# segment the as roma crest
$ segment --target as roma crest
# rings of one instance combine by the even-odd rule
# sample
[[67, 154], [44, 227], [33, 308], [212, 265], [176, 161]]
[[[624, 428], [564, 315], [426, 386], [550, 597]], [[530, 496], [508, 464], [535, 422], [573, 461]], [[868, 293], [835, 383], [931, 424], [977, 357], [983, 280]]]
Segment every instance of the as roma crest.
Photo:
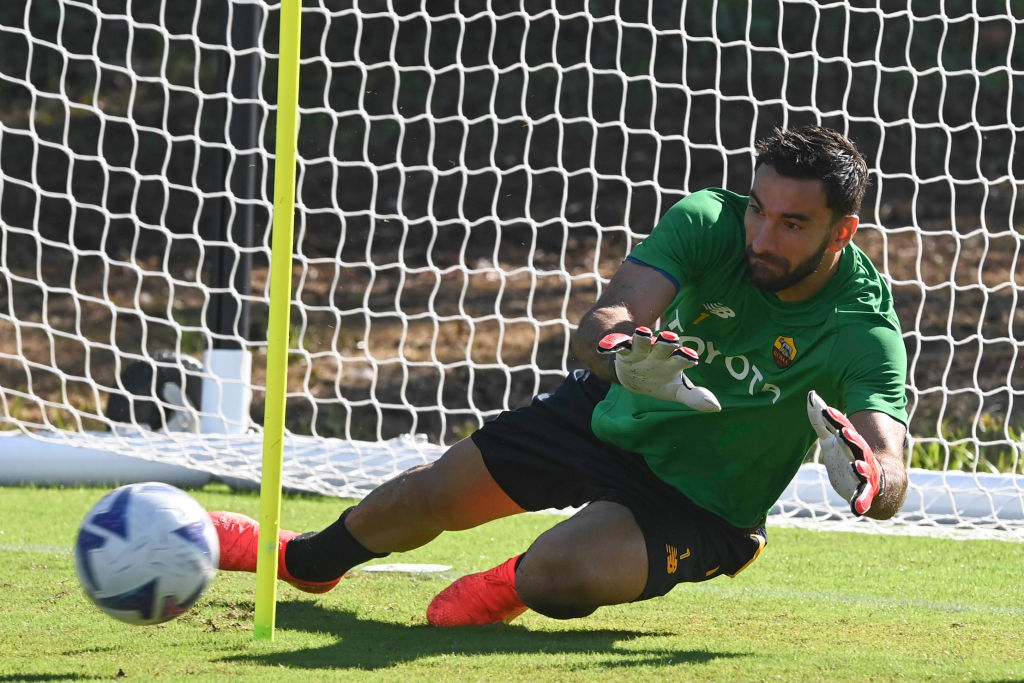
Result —
[[778, 368], [785, 369], [789, 367], [793, 362], [797, 354], [795, 343], [793, 337], [779, 336], [774, 342], [772, 351], [773, 359]]

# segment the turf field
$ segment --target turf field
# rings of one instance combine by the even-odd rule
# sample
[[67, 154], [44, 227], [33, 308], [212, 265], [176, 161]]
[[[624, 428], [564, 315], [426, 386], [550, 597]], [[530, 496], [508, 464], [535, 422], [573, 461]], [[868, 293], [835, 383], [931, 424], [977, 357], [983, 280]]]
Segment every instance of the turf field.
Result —
[[[107, 489], [0, 489], [0, 681], [119, 679], [150, 680], [527, 680], [531, 681], [620, 680], [916, 680], [991, 681], [1024, 680], [1024, 544], [993, 541], [957, 541], [769, 528], [769, 544], [760, 559], [736, 578], [680, 587], [661, 599], [604, 609], [585, 619], [557, 621], [529, 612], [511, 625], [441, 629], [426, 626], [424, 610], [432, 596], [460, 574], [487, 568], [520, 551], [560, 517], [528, 515], [445, 536], [422, 549], [379, 561], [452, 564], [452, 571], [428, 577], [354, 571], [331, 593], [314, 597], [280, 584], [275, 641], [255, 642], [252, 631], [254, 575], [221, 573], [199, 604], [179, 619], [158, 626], [134, 627], [115, 621], [96, 610], [80, 592], [69, 551], [82, 516]], [[307, 531], [332, 521], [347, 503], [326, 497], [286, 496], [281, 510], [285, 526]], [[192, 493], [209, 509], [223, 508], [256, 514], [257, 496], [213, 486]]]

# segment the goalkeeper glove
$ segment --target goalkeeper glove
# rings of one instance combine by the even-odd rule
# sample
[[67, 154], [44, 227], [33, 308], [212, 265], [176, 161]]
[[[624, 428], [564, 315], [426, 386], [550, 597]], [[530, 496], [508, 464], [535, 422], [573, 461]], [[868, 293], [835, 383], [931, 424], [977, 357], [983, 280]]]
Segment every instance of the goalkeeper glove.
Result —
[[682, 403], [696, 410], [707, 412], [716, 412], [722, 410], [718, 400], [709, 390], [696, 386], [687, 379], [683, 371], [699, 363], [697, 353], [691, 349], [680, 346], [678, 335], [669, 331], [661, 331], [656, 338], [648, 327], [638, 327], [632, 336], [621, 333], [608, 334], [598, 342], [598, 353], [615, 354], [614, 367], [619, 383], [631, 391], [661, 399]]
[[884, 472], [870, 447], [844, 414], [826, 404], [813, 390], [808, 393], [808, 417], [818, 437], [818, 442], [831, 485], [845, 499], [850, 502], [852, 513], [857, 516], [864, 515], [870, 508], [875, 498], [885, 491]]

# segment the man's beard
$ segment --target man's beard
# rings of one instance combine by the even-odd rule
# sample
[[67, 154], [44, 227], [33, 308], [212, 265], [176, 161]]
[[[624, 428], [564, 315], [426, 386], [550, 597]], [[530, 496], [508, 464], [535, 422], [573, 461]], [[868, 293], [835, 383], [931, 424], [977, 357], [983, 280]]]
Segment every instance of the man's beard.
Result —
[[815, 253], [786, 271], [776, 274], [777, 268], [767, 269], [764, 264], [784, 269], [789, 264], [784, 258], [773, 256], [761, 256], [755, 255], [750, 246], [746, 246], [747, 266], [748, 273], [752, 283], [763, 291], [776, 293], [785, 290], [796, 285], [818, 270], [822, 263], [829, 243], [827, 238]]

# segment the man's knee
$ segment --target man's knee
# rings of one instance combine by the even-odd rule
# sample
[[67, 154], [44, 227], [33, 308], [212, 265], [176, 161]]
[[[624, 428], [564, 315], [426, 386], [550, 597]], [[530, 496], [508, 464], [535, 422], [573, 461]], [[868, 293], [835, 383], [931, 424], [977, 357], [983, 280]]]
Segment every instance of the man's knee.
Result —
[[639, 598], [646, 586], [648, 569], [645, 539], [631, 512], [621, 504], [603, 501], [591, 504], [569, 519], [554, 526], [539, 537], [522, 558], [516, 576], [516, 588], [524, 603], [539, 613], [556, 618], [571, 618], [589, 615], [599, 606], [627, 603]]
[[426, 465], [417, 475], [417, 487], [418, 503], [416, 513], [424, 516], [440, 529], [447, 531], [460, 531], [475, 526], [475, 520], [471, 520], [465, 509], [465, 493], [454, 488], [444, 472], [439, 471], [431, 465]]
[[460, 497], [452, 492], [442, 473], [438, 472], [436, 462], [415, 466], [403, 472], [382, 488], [390, 486], [389, 498], [393, 512], [401, 510], [401, 514], [407, 518], [421, 522], [429, 522], [441, 530], [457, 530], [461, 524]]
[[429, 524], [439, 530], [451, 531], [468, 529], [494, 519], [523, 511], [500, 488], [491, 476], [477, 448], [468, 439], [454, 445], [437, 460], [407, 470], [372, 493], [367, 498], [377, 498], [395, 512], [399, 512], [407, 519]]
[[579, 566], [566, 566], [563, 562], [528, 554], [523, 557], [516, 574], [515, 585], [521, 600], [534, 611], [551, 618], [564, 619], [583, 617], [593, 613], [602, 603], [600, 597], [603, 591], [599, 577]]

